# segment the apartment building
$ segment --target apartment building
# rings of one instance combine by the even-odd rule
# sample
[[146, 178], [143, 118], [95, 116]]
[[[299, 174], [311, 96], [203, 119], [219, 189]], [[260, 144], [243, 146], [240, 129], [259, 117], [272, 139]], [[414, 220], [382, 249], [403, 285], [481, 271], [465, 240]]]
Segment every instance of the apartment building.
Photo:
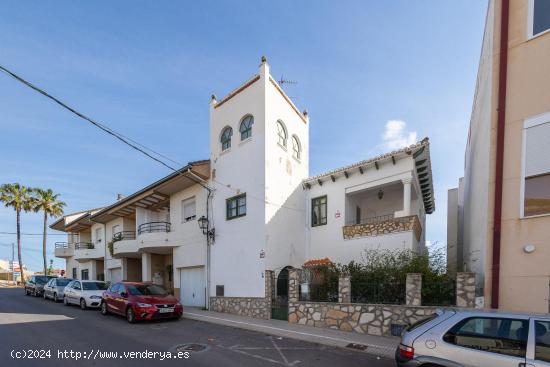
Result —
[[464, 176], [456, 191], [450, 191], [449, 220], [449, 247], [457, 269], [476, 272], [478, 295], [484, 297], [486, 306], [505, 309], [541, 312], [549, 312], [550, 256], [550, 81], [550, 2], [545, 0], [491, 0], [489, 2], [465, 158]]
[[[266, 293], [266, 271], [272, 271], [276, 278], [285, 276], [285, 269], [302, 266], [308, 260], [327, 257], [334, 262], [360, 261], [366, 248], [407, 249], [424, 252], [425, 216], [435, 210], [428, 138], [408, 147], [313, 177], [309, 177], [309, 115], [298, 109], [270, 74], [266, 60], [262, 59], [259, 72], [223, 98], [210, 97], [210, 158], [194, 162], [150, 185], [103, 208], [67, 216], [52, 224], [51, 228], [69, 232], [69, 242], [56, 248], [56, 256], [67, 258], [67, 273], [80, 278], [89, 261], [103, 261], [103, 266], [90, 267], [88, 276], [104, 274], [106, 280], [143, 280], [158, 283], [173, 291], [184, 305], [202, 306], [213, 304], [229, 312], [245, 307], [251, 316], [266, 317], [258, 308], [266, 309], [270, 298]], [[91, 255], [76, 248], [75, 239], [92, 243]]]

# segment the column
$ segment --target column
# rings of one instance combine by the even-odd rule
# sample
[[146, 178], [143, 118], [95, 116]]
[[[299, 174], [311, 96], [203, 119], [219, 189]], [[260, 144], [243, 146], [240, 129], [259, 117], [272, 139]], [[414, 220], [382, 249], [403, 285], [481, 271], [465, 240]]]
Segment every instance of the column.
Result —
[[338, 292], [339, 290], [338, 298], [338, 302], [341, 303], [350, 303], [351, 301], [351, 280], [350, 276], [346, 274], [342, 274], [339, 278], [338, 285]]
[[301, 269], [289, 269], [289, 279], [288, 296], [289, 304], [292, 302], [298, 302], [299, 300], [299, 286], [301, 274]]
[[128, 275], [128, 258], [124, 257], [125, 258], [121, 258], [121, 280], [125, 281], [129, 280]]
[[152, 280], [152, 258], [150, 253], [142, 253], [142, 281], [147, 282], [153, 281]]
[[456, 280], [456, 306], [461, 307], [466, 307], [471, 308], [475, 307], [475, 273], [471, 272], [458, 272]]
[[405, 178], [407, 179], [402, 179], [403, 187], [404, 187], [403, 194], [403, 215], [406, 216], [410, 216], [411, 214], [411, 190], [412, 178]]
[[272, 300], [274, 289], [274, 272], [271, 270], [265, 270], [264, 278], [265, 282], [265, 289], [266, 315], [266, 319], [270, 319], [271, 318], [271, 314]]
[[422, 274], [418, 273], [408, 273], [406, 280], [406, 306], [421, 306], [421, 300], [422, 278]]

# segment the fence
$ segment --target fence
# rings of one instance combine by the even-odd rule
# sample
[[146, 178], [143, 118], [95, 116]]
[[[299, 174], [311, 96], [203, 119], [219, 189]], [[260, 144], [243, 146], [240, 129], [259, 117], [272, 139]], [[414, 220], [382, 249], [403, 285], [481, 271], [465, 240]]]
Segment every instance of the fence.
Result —
[[422, 305], [431, 306], [452, 306], [456, 305], [456, 280], [451, 278], [446, 278], [448, 279], [423, 280], [421, 289], [422, 301]]
[[323, 267], [318, 268], [315, 267], [311, 268], [305, 268], [302, 270], [299, 288], [299, 300], [302, 301], [325, 302], [338, 302], [338, 281], [339, 277], [338, 273], [329, 268]]
[[389, 282], [367, 282], [363, 280], [354, 280], [352, 277], [351, 282], [351, 303], [358, 303], [383, 304], [395, 304], [397, 305], [405, 303], [406, 283], [397, 281]]

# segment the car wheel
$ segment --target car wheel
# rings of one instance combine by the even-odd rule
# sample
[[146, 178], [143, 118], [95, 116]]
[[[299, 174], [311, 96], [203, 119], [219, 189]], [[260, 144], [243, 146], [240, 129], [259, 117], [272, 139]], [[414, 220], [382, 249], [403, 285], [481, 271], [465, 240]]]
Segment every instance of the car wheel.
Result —
[[28, 296], [29, 296], [29, 291], [26, 287], [25, 289], [25, 295]]
[[57, 303], [58, 302], [57, 293], [54, 293], [53, 297], [53, 301]]
[[33, 289], [33, 293], [32, 293], [34, 297], [37, 297], [38, 296], [37, 293], [36, 289]]
[[132, 307], [128, 307], [126, 311], [126, 318], [129, 323], [134, 323], [135, 321], [135, 315], [133, 310]]
[[46, 300], [47, 298], [45, 291], [43, 294], [43, 299]]
[[63, 300], [64, 305], [69, 306], [69, 304], [68, 300], [64, 295]]
[[81, 297], [80, 303], [80, 307], [82, 310], [86, 310], [87, 308], [86, 301], [82, 298]]
[[108, 315], [109, 312], [107, 306], [106, 302], [102, 302], [101, 305], [101, 314], [105, 316]]

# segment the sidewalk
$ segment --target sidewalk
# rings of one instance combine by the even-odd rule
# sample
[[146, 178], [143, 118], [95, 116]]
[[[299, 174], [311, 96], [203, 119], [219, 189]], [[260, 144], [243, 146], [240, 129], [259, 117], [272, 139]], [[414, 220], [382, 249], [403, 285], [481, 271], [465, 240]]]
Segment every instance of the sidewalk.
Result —
[[[288, 323], [287, 321], [258, 319], [211, 311], [203, 310], [198, 308], [184, 307], [183, 317], [189, 319], [207, 322], [238, 328], [255, 331], [277, 336], [284, 337], [306, 341], [334, 347], [345, 348], [361, 351], [374, 355], [387, 358], [394, 358], [395, 349], [399, 343], [399, 338], [375, 336], [323, 328], [319, 328], [308, 326]], [[353, 344], [367, 347], [365, 348], [353, 348], [348, 345]]]

